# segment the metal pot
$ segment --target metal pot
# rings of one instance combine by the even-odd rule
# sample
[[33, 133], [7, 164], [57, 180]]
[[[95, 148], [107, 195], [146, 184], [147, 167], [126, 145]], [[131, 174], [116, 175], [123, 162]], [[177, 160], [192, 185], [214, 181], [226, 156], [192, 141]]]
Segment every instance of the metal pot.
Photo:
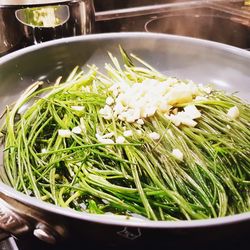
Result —
[[[23, 89], [36, 80], [45, 78], [52, 81], [60, 75], [67, 75], [75, 65], [81, 65], [95, 63], [98, 67], [108, 60], [107, 50], [115, 55], [119, 54], [118, 44], [122, 45], [127, 51], [136, 54], [153, 65], [162, 72], [178, 77], [191, 79], [197, 82], [213, 83], [222, 89], [232, 92], [238, 91], [241, 97], [249, 100], [250, 92], [250, 73], [249, 69], [250, 61], [250, 52], [231, 46], [199, 39], [170, 35], [147, 33], [111, 33], [105, 34], [82, 36], [54, 40], [26, 48], [9, 54], [0, 58], [0, 100], [0, 111], [4, 110], [5, 105], [13, 102]], [[134, 247], [158, 246], [173, 246], [173, 241], [177, 244], [193, 244], [197, 242], [222, 238], [228, 242], [240, 235], [248, 236], [250, 221], [250, 212], [222, 218], [190, 221], [151, 221], [136, 219], [128, 220], [121, 216], [114, 217], [109, 215], [97, 215], [82, 213], [55, 206], [23, 194], [0, 182], [0, 229], [19, 238], [33, 235], [44, 241], [56, 244], [66, 244], [70, 247], [72, 240], [84, 242], [84, 247], [97, 245]], [[4, 171], [2, 166], [0, 172]]]
[[0, 56], [17, 49], [30, 45], [50, 40], [59, 38], [92, 33], [94, 24], [94, 8], [92, 0], [47, 0], [43, 1], [33, 0], [23, 0], [19, 1], [15, 0], [2, 0], [0, 3]]

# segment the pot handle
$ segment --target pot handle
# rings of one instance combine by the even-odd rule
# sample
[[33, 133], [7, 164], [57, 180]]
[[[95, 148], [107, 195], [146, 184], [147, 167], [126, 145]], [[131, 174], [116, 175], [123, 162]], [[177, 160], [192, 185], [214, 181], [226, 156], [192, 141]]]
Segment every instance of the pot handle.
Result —
[[58, 26], [60, 26], [64, 24], [69, 20], [70, 14], [69, 7], [66, 5], [57, 5], [53, 6], [47, 6], [35, 7], [31, 8], [31, 7], [19, 9], [15, 11], [15, 15], [18, 21], [25, 25], [32, 27], [43, 28], [54, 28]]

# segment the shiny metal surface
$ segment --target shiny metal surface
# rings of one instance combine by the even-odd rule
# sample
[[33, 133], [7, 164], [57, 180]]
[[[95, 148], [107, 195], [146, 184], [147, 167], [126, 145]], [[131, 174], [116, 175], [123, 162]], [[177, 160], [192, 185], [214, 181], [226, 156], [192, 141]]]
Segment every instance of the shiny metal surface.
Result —
[[94, 11], [93, 0], [81, 0], [59, 1], [0, 1], [0, 56], [18, 49], [31, 45], [46, 41], [65, 37], [88, 34], [93, 32], [94, 26]]
[[4, 20], [3, 15], [4, 14], [0, 13], [0, 23], [2, 23], [5, 25], [2, 25], [2, 28], [3, 32], [0, 32], [0, 39], [2, 42], [0, 45], [0, 54], [4, 52], [5, 50], [9, 50], [9, 47], [7, 43], [7, 40], [6, 35], [7, 37], [6, 29], [6, 25], [4, 24]]
[[[249, 32], [250, 12], [245, 11], [245, 7], [242, 7], [244, 1], [227, 1], [223, 0], [213, 1], [182, 1], [175, 2], [171, 0], [161, 4], [151, 4], [150, 6], [147, 0], [147, 4], [130, 8], [114, 9], [96, 12], [95, 15], [96, 19], [95, 28], [98, 33], [113, 32], [122, 32], [141, 31], [158, 32], [171, 34], [184, 35], [216, 41], [228, 44], [245, 49], [249, 49], [250, 34]], [[237, 4], [237, 9], [236, 7], [232, 4]]]
[[34, 236], [35, 236], [39, 239], [46, 242], [51, 244], [55, 244], [56, 243], [56, 239], [53, 235], [53, 233], [51, 233], [51, 231], [45, 228], [35, 228], [33, 232]]
[[64, 24], [68, 21], [70, 17], [70, 13], [69, 8], [68, 6], [64, 4], [60, 4], [60, 5], [40, 7], [29, 8], [25, 8], [19, 9], [15, 11], [15, 15], [18, 21], [23, 24], [32, 27], [43, 28], [56, 27]]
[[20, 217], [17, 212], [12, 211], [12, 205], [8, 204], [3, 198], [0, 198], [0, 228], [7, 232], [11, 232], [16, 235], [18, 235], [27, 232], [29, 229], [29, 223], [25, 220]]
[[182, 10], [188, 7], [189, 8], [195, 8], [201, 6], [205, 6], [208, 4], [207, 1], [199, 1], [195, 0], [197, 1], [180, 2], [176, 2], [160, 4], [147, 6], [141, 6], [137, 7], [114, 10], [100, 11], [95, 14], [96, 18], [96, 21], [119, 19], [131, 17], [135, 17], [147, 15], [152, 14], [156, 14], [168, 12], [174, 9], [175, 10]]
[[[39, 79], [55, 80], [60, 75], [67, 75], [75, 65], [82, 65], [94, 63], [99, 66], [108, 60], [107, 50], [115, 55], [119, 54], [118, 45], [124, 47], [128, 52], [132, 52], [147, 61], [160, 71], [169, 75], [193, 80], [199, 83], [212, 83], [219, 88], [231, 92], [238, 91], [240, 96], [250, 102], [250, 52], [234, 47], [218, 43], [186, 37], [158, 34], [139, 33], [111, 33], [105, 34], [82, 36], [55, 40], [27, 48], [10, 54], [0, 58], [0, 100], [0, 112], [4, 110], [5, 105], [12, 103], [24, 88]], [[22, 211], [26, 211], [27, 218], [22, 212], [20, 217], [26, 219], [36, 236], [45, 239], [51, 231], [58, 239], [63, 238], [79, 237], [83, 240], [91, 239], [103, 242], [111, 240], [118, 241], [122, 239], [129, 242], [132, 235], [137, 235], [134, 242], [141, 243], [154, 235], [162, 243], [166, 239], [162, 236], [165, 232], [182, 232], [189, 233], [198, 232], [205, 237], [208, 229], [211, 237], [219, 232], [225, 233], [229, 231], [235, 234], [249, 228], [250, 220], [250, 212], [222, 218], [191, 221], [150, 221], [133, 218], [129, 220], [122, 216], [98, 215], [77, 212], [52, 205], [22, 194], [0, 182], [0, 192], [5, 195], [6, 199], [14, 211], [19, 206], [12, 206], [17, 202], [22, 207]], [[3, 170], [3, 160], [0, 155], [1, 173]], [[40, 62], [38, 68], [36, 62]], [[39, 227], [44, 224], [47, 227]]]
[[231, 45], [242, 48], [250, 48], [250, 27], [241, 23], [237, 22], [230, 16], [226, 16], [221, 13], [221, 15], [213, 13], [213, 12], [209, 14], [207, 10], [201, 9], [191, 9], [184, 12], [176, 11], [164, 16], [149, 19], [145, 25], [145, 30], [149, 32], [153, 32], [173, 34], [186, 36], [199, 38], [218, 42]]
[[23, 35], [21, 34], [22, 32], [20, 28], [20, 26], [17, 20], [11, 15], [11, 11], [9, 10], [1, 11], [1, 8], [0, 11], [0, 56], [4, 53], [8, 51], [10, 51], [14, 48], [17, 47], [21, 40]]
[[[7, 238], [11, 236], [11, 235], [18, 238], [26, 234], [32, 234], [39, 239], [40, 239], [51, 244], [55, 244], [59, 240], [67, 235], [66, 229], [57, 222], [52, 222], [50, 216], [46, 215], [32, 206], [29, 206], [7, 196], [2, 192], [0, 194], [0, 241]], [[51, 225], [47, 223], [53, 224]]]
[[44, 1], [38, 0], [1, 0], [0, 5], [4, 6], [8, 6], [13, 5], [11, 6], [18, 5], [35, 5], [46, 4], [59, 3], [66, 2], [70, 2], [70, 0], [42, 0]]
[[20, 250], [16, 243], [14, 238], [10, 237], [12, 238], [9, 238], [5, 240], [0, 242], [0, 249], [3, 250]]

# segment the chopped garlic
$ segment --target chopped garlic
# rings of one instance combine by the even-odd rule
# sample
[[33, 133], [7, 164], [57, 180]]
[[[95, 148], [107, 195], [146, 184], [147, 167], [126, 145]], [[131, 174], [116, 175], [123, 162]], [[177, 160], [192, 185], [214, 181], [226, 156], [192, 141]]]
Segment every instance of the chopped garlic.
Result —
[[96, 133], [95, 135], [98, 140], [103, 138], [102, 137], [100, 134]]
[[118, 136], [116, 139], [116, 143], [121, 144], [125, 142], [125, 138], [122, 136]]
[[172, 155], [177, 159], [181, 161], [183, 161], [184, 156], [182, 152], [178, 149], [173, 149], [172, 151]]
[[200, 118], [201, 117], [201, 113], [200, 112], [196, 107], [195, 105], [189, 105], [185, 107], [184, 108], [185, 114], [186, 114], [192, 119]]
[[113, 109], [114, 110], [114, 114], [116, 115], [120, 114], [126, 110], [126, 107], [121, 104], [123, 103], [119, 102], [116, 102], [116, 103]]
[[114, 141], [111, 139], [99, 138], [98, 141], [103, 144], [114, 144]]
[[123, 132], [123, 134], [125, 137], [129, 137], [133, 135], [133, 134], [132, 130], [127, 130]]
[[[172, 113], [177, 114], [178, 110], [173, 105], [191, 102], [196, 96], [201, 94], [199, 88], [191, 81], [179, 81], [174, 78], [169, 78], [164, 82], [154, 79], [147, 79], [139, 83], [135, 83], [131, 85], [125, 81], [120, 81], [113, 84], [109, 89], [114, 95], [107, 97], [105, 106], [100, 110], [100, 114], [106, 119], [118, 118], [119, 120], [131, 123], [135, 122], [140, 125], [143, 125], [143, 118], [151, 117], [158, 112], [168, 116]], [[185, 118], [183, 124], [192, 124], [189, 126], [195, 126], [196, 122], [191, 120], [200, 117], [199, 111], [195, 107], [187, 108], [187, 113], [192, 111], [192, 114]], [[181, 120], [175, 123], [181, 124]]]
[[103, 115], [104, 118], [108, 120], [111, 119], [112, 119], [113, 115], [113, 112], [110, 106], [106, 105], [105, 104], [104, 108], [100, 109], [99, 112], [102, 116]]
[[42, 148], [41, 151], [41, 153], [47, 153], [48, 152], [46, 148]]
[[78, 111], [82, 111], [86, 108], [83, 106], [71, 106], [72, 109]]
[[159, 134], [155, 132], [151, 132], [153, 133], [149, 133], [149, 137], [154, 140], [159, 140], [160, 138], [160, 134]]
[[81, 134], [82, 130], [80, 126], [77, 126], [73, 128], [72, 131], [74, 134]]
[[178, 116], [177, 117], [177, 113], [176, 115], [170, 114], [172, 115], [166, 115], [166, 119], [167, 117], [175, 126], [179, 126], [181, 123], [181, 122]]
[[70, 138], [72, 133], [71, 132], [70, 130], [64, 129], [59, 129], [58, 131], [58, 135], [65, 138]]
[[145, 124], [144, 123], [143, 119], [138, 119], [136, 122], [137, 124], [141, 125]]
[[110, 137], [114, 136], [114, 132], [110, 132], [110, 133], [105, 134], [101, 137], [105, 139], [108, 138], [112, 138]]
[[150, 103], [141, 108], [141, 113], [140, 111], [141, 117], [143, 117], [144, 118], [152, 116], [156, 113], [157, 109], [157, 106], [152, 103]]
[[238, 107], [234, 106], [235, 107], [230, 108], [227, 113], [228, 118], [231, 120], [238, 118], [240, 114]]
[[139, 129], [136, 130], [137, 135], [140, 135], [138, 136], [142, 135], [142, 131]]
[[172, 107], [172, 106], [167, 103], [166, 101], [161, 101], [163, 102], [159, 102], [157, 109], [159, 112], [164, 113], [169, 113], [169, 112]]
[[114, 141], [113, 140], [109, 138], [105, 138], [97, 133], [96, 136], [96, 137], [98, 141], [99, 142], [105, 144], [114, 144]]
[[118, 117], [120, 117], [121, 120], [124, 120], [130, 123], [134, 122], [140, 118], [140, 110], [135, 108], [136, 109], [128, 109], [128, 110], [121, 113]]
[[107, 96], [106, 103], [108, 105], [112, 105], [114, 103], [114, 99], [113, 98], [109, 96], [108, 98]]
[[181, 118], [181, 123], [184, 125], [191, 127], [195, 127], [197, 124], [198, 123], [191, 118], [187, 116], [188, 117], [185, 117]]
[[169, 92], [167, 93], [166, 97], [168, 101], [168, 104], [173, 105], [181, 103], [184, 103], [192, 101], [194, 93], [193, 89], [188, 85], [186, 84], [179, 84], [174, 86], [173, 86]]
[[200, 112], [196, 107], [195, 105], [189, 105], [185, 107], [184, 106], [184, 111], [178, 112], [175, 114], [165, 116], [177, 126], [179, 126], [182, 124], [191, 127], [195, 127], [197, 124], [197, 122], [193, 120], [201, 117], [201, 113]]
[[166, 117], [176, 125], [174, 126], [180, 126], [181, 124], [191, 127], [195, 127], [197, 124], [197, 122], [192, 119], [192, 118], [185, 114], [185, 112], [180, 112], [175, 115], [171, 115]]

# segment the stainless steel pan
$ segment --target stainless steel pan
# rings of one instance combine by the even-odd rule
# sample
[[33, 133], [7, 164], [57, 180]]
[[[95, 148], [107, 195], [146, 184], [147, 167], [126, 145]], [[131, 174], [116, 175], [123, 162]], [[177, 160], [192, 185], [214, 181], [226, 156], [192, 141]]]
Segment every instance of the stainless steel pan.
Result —
[[[128, 52], [133, 52], [151, 64], [163, 73], [174, 76], [191, 79], [197, 82], [206, 83], [212, 83], [229, 92], [239, 91], [239, 95], [249, 101], [250, 97], [250, 52], [227, 45], [198, 39], [178, 36], [148, 33], [111, 33], [107, 34], [91, 35], [60, 39], [33, 46], [8, 54], [0, 59], [0, 111], [4, 110], [5, 105], [14, 101], [24, 88], [36, 80], [43, 79], [55, 80], [58, 75], [67, 75], [75, 65], [83, 65], [89, 63], [101, 65], [108, 60], [107, 51], [118, 54], [118, 44], [122, 45]], [[166, 244], [172, 238], [179, 242], [179, 237], [189, 239], [207, 237], [220, 237], [248, 233], [250, 225], [250, 212], [223, 218], [203, 220], [174, 222], [168, 221], [164, 222], [144, 221], [137, 219], [127, 220], [123, 217], [117, 217], [86, 214], [58, 207], [27, 196], [0, 182], [0, 229], [21, 239], [24, 235], [33, 236], [48, 242], [58, 244], [62, 241], [69, 242], [73, 239], [83, 240], [85, 245], [94, 243], [103, 244], [119, 244], [127, 246], [145, 246], [154, 240], [155, 244]]]

